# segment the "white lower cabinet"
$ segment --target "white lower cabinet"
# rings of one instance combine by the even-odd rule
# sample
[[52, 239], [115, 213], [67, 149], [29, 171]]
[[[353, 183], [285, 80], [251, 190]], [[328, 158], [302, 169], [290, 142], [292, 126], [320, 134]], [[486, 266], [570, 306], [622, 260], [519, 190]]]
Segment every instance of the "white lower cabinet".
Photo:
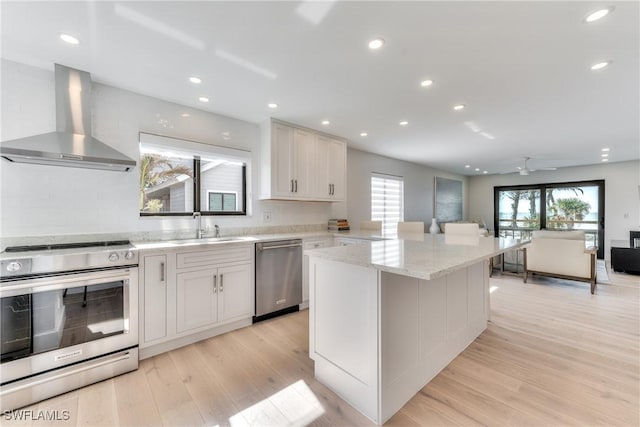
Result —
[[217, 278], [217, 270], [206, 270], [184, 273], [179, 273], [176, 277], [176, 287], [177, 293], [176, 297], [177, 333], [218, 322], [217, 321], [217, 286], [216, 282]]
[[194, 249], [187, 251], [170, 251], [141, 255], [140, 311], [140, 357], [144, 358], [251, 324], [254, 313], [254, 258], [253, 244], [247, 245], [216, 245], [216, 249]]
[[[303, 273], [302, 294], [302, 303], [300, 304], [300, 308], [303, 309], [308, 307], [309, 299], [309, 287], [308, 260], [308, 256], [304, 255], [303, 258]], [[334, 246], [334, 238], [310, 238], [303, 240], [303, 249], [305, 250], [322, 248]]]
[[167, 282], [166, 278], [167, 268], [167, 255], [152, 255], [143, 258], [144, 267], [143, 272], [144, 293], [139, 300], [143, 302], [143, 317], [138, 324], [144, 325], [143, 333], [139, 334], [141, 340], [145, 342], [149, 342], [160, 339], [165, 338], [167, 334], [166, 310], [167, 306]]
[[[254, 289], [253, 285], [254, 269], [252, 264], [245, 264], [243, 265], [222, 267], [218, 269], [218, 321], [225, 321], [237, 318], [252, 317], [254, 313]], [[252, 287], [247, 287], [247, 283], [251, 283]]]
[[176, 277], [176, 284], [177, 332], [183, 332], [192, 329], [244, 316], [252, 316], [252, 291], [246, 287], [246, 283], [251, 283], [252, 269], [251, 263], [237, 266], [223, 267], [217, 269], [180, 273]]
[[361, 244], [368, 243], [369, 241], [370, 240], [356, 238], [346, 237], [336, 237], [335, 240], [336, 246], [345, 246]]

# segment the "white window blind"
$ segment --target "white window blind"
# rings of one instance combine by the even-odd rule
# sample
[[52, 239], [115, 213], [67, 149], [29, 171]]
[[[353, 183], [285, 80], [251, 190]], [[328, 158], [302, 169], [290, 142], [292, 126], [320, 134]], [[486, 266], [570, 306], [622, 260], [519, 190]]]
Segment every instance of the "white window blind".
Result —
[[384, 234], [389, 233], [394, 234], [397, 230], [397, 223], [404, 220], [403, 182], [403, 178], [394, 176], [379, 174], [372, 174], [371, 179], [371, 219], [375, 221], [382, 221], [382, 230]]

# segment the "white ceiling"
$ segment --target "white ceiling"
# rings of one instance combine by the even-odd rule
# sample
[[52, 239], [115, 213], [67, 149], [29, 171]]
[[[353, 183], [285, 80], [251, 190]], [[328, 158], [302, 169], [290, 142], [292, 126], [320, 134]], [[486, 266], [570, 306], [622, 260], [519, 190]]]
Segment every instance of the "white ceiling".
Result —
[[[89, 71], [95, 81], [197, 108], [257, 123], [270, 116], [347, 138], [352, 147], [463, 174], [513, 172], [523, 156], [531, 157], [529, 168], [556, 167], [601, 163], [601, 148], [609, 147], [611, 162], [640, 158], [639, 105], [640, 10], [638, 2], [537, 1], [347, 2], [216, 2], [212, 1], [188, 2], [60, 2], [2, 1], [2, 57], [51, 70], [54, 62]], [[594, 23], [583, 22], [588, 12], [614, 4], [615, 12]], [[58, 39], [60, 33], [72, 33], [82, 41], [75, 47]], [[366, 44], [377, 36], [387, 41], [381, 50], [371, 51]], [[605, 60], [613, 61], [610, 67], [593, 72], [590, 65]], [[203, 78], [199, 86], [187, 81], [192, 74]], [[435, 81], [429, 88], [419, 86], [426, 77]], [[462, 112], [451, 109], [458, 102], [468, 105]], [[199, 95], [211, 98], [207, 105], [198, 101]], [[270, 101], [280, 105], [274, 111], [266, 107]], [[400, 120], [408, 120], [408, 126], [398, 126]], [[319, 124], [324, 119], [330, 120], [328, 127]]]

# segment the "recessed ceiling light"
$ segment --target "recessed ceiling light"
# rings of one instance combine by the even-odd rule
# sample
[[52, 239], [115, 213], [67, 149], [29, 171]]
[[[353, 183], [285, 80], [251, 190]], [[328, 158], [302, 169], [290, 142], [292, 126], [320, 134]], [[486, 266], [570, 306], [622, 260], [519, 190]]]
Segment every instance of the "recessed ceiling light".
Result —
[[368, 134], [367, 132], [361, 132], [360, 135], [361, 137], [365, 137], [369, 135]]
[[607, 157], [610, 155], [608, 153], [605, 153], [601, 154], [601, 157]]
[[484, 170], [486, 171], [483, 171], [483, 174], [488, 174], [488, 171]]
[[466, 106], [463, 104], [458, 104], [453, 107], [454, 110], [458, 111], [463, 110]]
[[470, 168], [470, 165], [465, 165], [465, 168]]
[[400, 121], [399, 124], [400, 126], [404, 126], [408, 125], [408, 121]]
[[194, 76], [192, 76], [189, 78], [190, 82], [191, 82], [195, 84], [199, 84], [203, 81], [198, 77]]
[[60, 39], [61, 39], [67, 43], [76, 45], [80, 43], [79, 39], [71, 35], [62, 33], [64, 34], [60, 34]]
[[432, 85], [433, 85], [433, 80], [427, 79], [428, 80], [424, 80], [419, 84], [423, 87], [428, 87]]
[[190, 117], [190, 114], [188, 113], [184, 113], [180, 115], [182, 116], [181, 117], [185, 118]]
[[381, 48], [384, 44], [385, 43], [383, 39], [381, 38], [376, 38], [378, 39], [371, 40], [368, 45], [370, 49], [375, 50]]
[[323, 125], [329, 125], [330, 123], [330, 121], [328, 120], [324, 120], [320, 123]]
[[268, 108], [274, 109], [278, 107], [278, 104], [274, 103], [269, 103], [268, 106]]
[[480, 169], [479, 168], [475, 168], [475, 171], [480, 171]]
[[612, 61], [605, 61], [594, 64], [590, 67], [592, 71], [593, 70], [599, 70], [605, 68], [610, 65]]
[[604, 158], [603, 157], [602, 162], [606, 162], [610, 160], [608, 158]]
[[199, 101], [205, 103], [209, 102], [209, 98], [205, 97], [199, 97]]
[[601, 150], [602, 152], [606, 152], [610, 151], [610, 148], [602, 148]]
[[593, 22], [598, 20], [604, 17], [610, 13], [615, 9], [612, 5], [611, 7], [609, 7], [597, 10], [589, 14], [585, 19], [586, 22]]

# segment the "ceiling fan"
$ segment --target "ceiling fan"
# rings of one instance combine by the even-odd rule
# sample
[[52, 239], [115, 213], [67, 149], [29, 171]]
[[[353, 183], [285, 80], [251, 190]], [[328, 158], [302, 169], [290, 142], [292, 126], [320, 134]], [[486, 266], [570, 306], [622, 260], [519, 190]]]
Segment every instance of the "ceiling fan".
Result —
[[[541, 168], [535, 169], [531, 169], [527, 167], [527, 161], [531, 159], [530, 157], [523, 157], [523, 165], [518, 167], [517, 166], [518, 172], [521, 176], [525, 176], [529, 175], [530, 172], [533, 172], [537, 170], [540, 171], [550, 171], [557, 170], [557, 168], [553, 167]], [[506, 172], [509, 173], [516, 173], [514, 172]]]

